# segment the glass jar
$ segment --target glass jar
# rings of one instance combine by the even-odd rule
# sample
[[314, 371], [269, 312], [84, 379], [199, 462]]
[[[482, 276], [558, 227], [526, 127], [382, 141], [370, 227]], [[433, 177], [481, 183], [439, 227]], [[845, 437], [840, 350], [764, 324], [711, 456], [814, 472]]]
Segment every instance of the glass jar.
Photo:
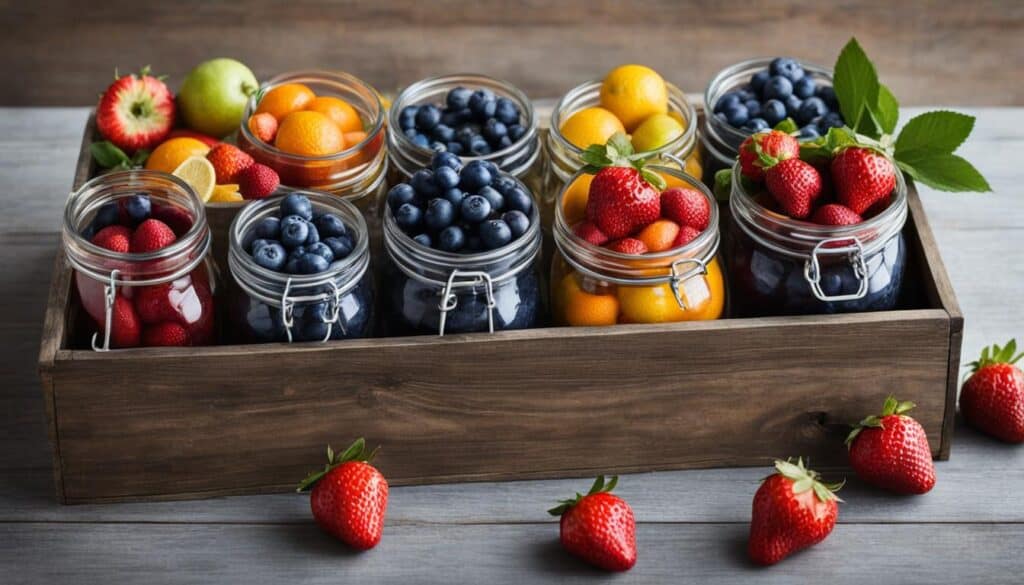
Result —
[[[216, 272], [210, 257], [211, 236], [202, 202], [192, 188], [179, 178], [158, 171], [130, 170], [101, 175], [87, 182], [70, 195], [65, 207], [62, 234], [64, 250], [73, 269], [77, 300], [95, 329], [91, 345], [94, 350], [161, 345], [209, 345], [216, 341], [214, 298], [216, 290]], [[161, 249], [146, 253], [119, 253], [93, 244], [83, 235], [103, 208], [138, 194], [148, 195], [152, 209], [150, 217], [162, 220], [176, 233], [176, 241]]]
[[906, 261], [906, 244], [902, 231], [908, 214], [906, 186], [902, 173], [896, 172], [897, 183], [887, 208], [859, 224], [847, 226], [825, 226], [792, 219], [764, 208], [743, 188], [738, 162], [734, 168], [730, 202], [731, 213], [729, 265], [733, 291], [733, 306], [741, 316], [757, 316], [875, 311], [893, 309], [897, 304]]
[[709, 227], [687, 245], [661, 252], [639, 255], [624, 254], [591, 244], [575, 235], [565, 214], [562, 200], [569, 187], [565, 188], [558, 196], [553, 234], [557, 250], [551, 268], [551, 304], [555, 322], [560, 325], [581, 326], [597, 326], [627, 323], [656, 323], [716, 319], [722, 317], [726, 304], [726, 287], [717, 254], [720, 240], [718, 207], [713, 196], [700, 181], [674, 168], [650, 166], [667, 179], [670, 186], [679, 186], [699, 191], [707, 198], [711, 212]]
[[333, 213], [341, 218], [354, 242], [353, 250], [347, 257], [334, 263], [323, 273], [297, 275], [274, 271], [258, 265], [247, 251], [255, 237], [252, 229], [264, 218], [277, 215], [283, 195], [248, 204], [237, 214], [231, 225], [228, 262], [234, 285], [230, 313], [235, 332], [241, 342], [252, 343], [306, 341], [322, 341], [364, 337], [370, 335], [373, 312], [373, 278], [369, 269], [370, 259], [367, 226], [360, 211], [349, 201], [326, 193], [301, 191], [312, 203], [314, 214]]
[[535, 203], [531, 212], [531, 224], [527, 231], [504, 247], [470, 254], [452, 253], [430, 248], [415, 241], [399, 228], [390, 209], [385, 208], [383, 225], [384, 233], [383, 241], [387, 259], [385, 281], [388, 314], [386, 322], [391, 334], [436, 334], [478, 332], [531, 328], [542, 324], [543, 298], [537, 269], [542, 241], [538, 207]]
[[[724, 94], [747, 84], [755, 73], [768, 69], [773, 58], [759, 58], [738, 63], [721, 70], [709, 83], [704, 94], [703, 117], [701, 131], [701, 141], [704, 152], [705, 181], [709, 184], [713, 184], [714, 174], [721, 169], [730, 168], [737, 157], [740, 144], [753, 133], [741, 128], [736, 128], [713, 115], [715, 105]], [[819, 86], [832, 86], [832, 70], [815, 65], [801, 63], [805, 73], [816, 81]]]

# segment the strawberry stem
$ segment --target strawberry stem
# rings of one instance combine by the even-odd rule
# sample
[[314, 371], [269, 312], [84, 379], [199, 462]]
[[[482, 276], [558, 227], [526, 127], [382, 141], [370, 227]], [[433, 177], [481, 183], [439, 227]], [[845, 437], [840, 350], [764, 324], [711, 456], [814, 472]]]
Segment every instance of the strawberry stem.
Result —
[[[612, 476], [606, 483], [605, 476], [597, 476], [586, 496], [601, 493], [609, 493], [617, 486], [618, 476]], [[558, 506], [548, 510], [548, 513], [554, 516], [560, 516], [579, 503], [585, 496], [577, 492], [573, 498], [560, 501]]]
[[834, 494], [844, 486], [846, 480], [836, 483], [825, 483], [821, 481], [818, 473], [805, 467], [802, 457], [794, 464], [791, 459], [775, 461], [775, 467], [778, 473], [784, 477], [793, 481], [793, 490], [797, 495], [812, 489], [820, 501], [825, 502], [832, 500], [843, 501]]
[[327, 447], [327, 456], [328, 462], [322, 471], [311, 472], [307, 477], [300, 482], [296, 490], [297, 492], [301, 492], [311, 487], [325, 475], [332, 470], [344, 463], [355, 461], [360, 461], [367, 462], [371, 461], [379, 449], [379, 447], [375, 448], [371, 451], [367, 453], [365, 438], [359, 437], [343, 452], [337, 455], [329, 444]]
[[902, 415], [916, 407], [915, 403], [908, 401], [899, 402], [894, 395], [889, 395], [885, 401], [880, 415], [871, 415], [864, 418], [856, 425], [854, 425], [852, 430], [845, 440], [845, 443], [849, 449], [853, 442], [860, 433], [866, 428], [884, 428], [882, 421], [882, 417], [893, 415]]
[[1015, 339], [1011, 339], [1005, 346], [1001, 347], [997, 344], [994, 344], [990, 347], [984, 347], [979, 359], [968, 364], [973, 373], [984, 367], [1001, 363], [1014, 364], [1024, 357], [1024, 352], [1017, 353], [1017, 345]]
[[640, 172], [643, 179], [660, 191], [666, 187], [666, 181], [656, 172], [644, 166], [653, 157], [647, 153], [636, 153], [631, 143], [624, 133], [616, 132], [604, 145], [596, 144], [589, 146], [581, 155], [581, 159], [585, 164], [583, 171], [589, 174], [595, 174], [603, 168], [611, 166], [633, 168]]

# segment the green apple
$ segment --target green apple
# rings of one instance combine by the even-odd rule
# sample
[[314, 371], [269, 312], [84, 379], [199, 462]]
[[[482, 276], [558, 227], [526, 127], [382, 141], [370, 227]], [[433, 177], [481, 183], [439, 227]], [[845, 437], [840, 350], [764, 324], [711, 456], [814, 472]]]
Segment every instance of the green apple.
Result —
[[186, 77], [177, 97], [179, 110], [188, 128], [216, 137], [223, 137], [237, 130], [241, 124], [247, 100], [258, 89], [259, 84], [251, 70], [241, 62], [228, 58], [217, 58], [202, 63], [193, 69]]
[[655, 150], [674, 140], [685, 133], [685, 129], [678, 119], [669, 114], [653, 114], [641, 123], [632, 134], [631, 141], [634, 148], [637, 152], [646, 152]]

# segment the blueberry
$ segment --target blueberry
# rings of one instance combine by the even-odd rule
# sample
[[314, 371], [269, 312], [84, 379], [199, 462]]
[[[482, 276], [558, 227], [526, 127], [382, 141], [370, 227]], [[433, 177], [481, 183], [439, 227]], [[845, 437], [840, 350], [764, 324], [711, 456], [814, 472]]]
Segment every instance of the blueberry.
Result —
[[280, 205], [280, 213], [282, 217], [294, 215], [298, 216], [308, 221], [313, 219], [313, 214], [312, 206], [308, 198], [302, 195], [295, 193], [291, 193], [284, 198]]
[[816, 96], [821, 98], [832, 110], [838, 110], [839, 105], [838, 100], [833, 87], [831, 86], [819, 86], [816, 91]]
[[327, 213], [316, 218], [313, 222], [322, 238], [333, 237], [346, 234], [346, 227], [343, 221], [335, 214]]
[[508, 137], [512, 142], [516, 142], [526, 134], [527, 130], [524, 126], [517, 124], [512, 125], [508, 126]]
[[416, 127], [422, 131], [428, 131], [434, 128], [440, 122], [441, 116], [441, 110], [432, 104], [427, 104], [419, 107], [416, 117]]
[[814, 79], [809, 76], [804, 76], [793, 83], [793, 94], [802, 99], [809, 98], [815, 94], [816, 86]]
[[126, 200], [124, 206], [128, 216], [133, 223], [137, 225], [149, 218], [151, 211], [151, 202], [150, 198], [147, 194], [141, 193], [130, 196]]
[[723, 110], [729, 124], [735, 127], [740, 127], [748, 121], [749, 117], [749, 113], [746, 107], [741, 103], [737, 103], [737, 104], [726, 106]]
[[442, 231], [438, 237], [438, 245], [440, 249], [449, 252], [457, 252], [462, 249], [466, 242], [465, 233], [459, 226], [449, 226]]
[[329, 263], [333, 262], [334, 258], [333, 250], [326, 244], [322, 242], [318, 242], [306, 247], [306, 254], [314, 254], [322, 257]]
[[491, 186], [485, 186], [478, 191], [478, 195], [482, 196], [487, 199], [490, 204], [492, 211], [501, 212], [505, 206], [504, 196]]
[[436, 196], [440, 194], [440, 189], [434, 179], [434, 172], [428, 169], [422, 169], [415, 172], [410, 179], [410, 184], [418, 195], [425, 199]]
[[780, 76], [773, 76], [768, 81], [765, 86], [763, 97], [768, 100], [773, 99], [783, 100], [792, 94], [792, 83], [788, 78]]
[[490, 185], [495, 176], [490, 170], [490, 166], [483, 161], [470, 161], [462, 170], [460, 174], [460, 187], [467, 192], [476, 192], [482, 187]]
[[495, 151], [501, 150], [508, 147], [512, 145], [513, 143], [510, 137], [506, 135], [502, 137], [495, 143], [493, 147]]
[[480, 164], [484, 166], [489, 172], [491, 174], [492, 180], [500, 175], [500, 170], [494, 162], [490, 161], [480, 161]]
[[714, 115], [715, 119], [717, 119], [720, 123], [724, 124], [728, 124], [728, 120], [724, 114], [720, 112], [716, 112]]
[[93, 220], [93, 225], [97, 231], [105, 227], [119, 223], [119, 211], [117, 202], [109, 202], [100, 207]]
[[799, 129], [798, 138], [811, 140], [817, 138], [821, 135], [816, 125], [814, 124], [809, 124]]
[[472, 91], [464, 87], [459, 86], [449, 91], [446, 97], [446, 104], [449, 109], [454, 110], [460, 110], [468, 107], [472, 95]]
[[408, 106], [403, 108], [399, 115], [399, 125], [402, 130], [406, 130], [415, 129], [417, 113], [419, 108], [416, 106]]
[[300, 247], [289, 253], [284, 269], [286, 273], [297, 274], [301, 273], [301, 269], [299, 265], [300, 260], [305, 254], [304, 248]]
[[845, 125], [842, 115], [837, 112], [832, 111], [827, 113], [819, 120], [818, 125], [819, 130], [822, 134], [827, 133], [828, 129], [834, 127], [841, 127]]
[[341, 236], [331, 237], [323, 239], [323, 244], [327, 245], [331, 250], [335, 260], [340, 260], [346, 258], [352, 251], [354, 247], [354, 244], [350, 236], [346, 235]]
[[455, 134], [455, 130], [449, 126], [442, 124], [437, 124], [431, 132], [432, 137], [439, 142], [446, 143], [454, 140]]
[[253, 231], [256, 238], [279, 239], [280, 235], [281, 222], [279, 218], [271, 216], [263, 218], [256, 226]]
[[319, 231], [313, 223], [307, 223], [308, 233], [306, 240], [303, 245], [310, 245], [319, 242], [320, 238]]
[[505, 200], [506, 208], [510, 210], [516, 210], [521, 211], [524, 215], [529, 215], [532, 210], [532, 200], [529, 194], [524, 190], [517, 186], [505, 194]]
[[481, 122], [485, 121], [486, 119], [494, 116], [497, 104], [493, 92], [487, 89], [480, 89], [472, 93], [469, 100], [468, 106], [474, 117]]
[[325, 271], [329, 268], [329, 262], [322, 256], [311, 253], [306, 253], [301, 256], [298, 261], [298, 269], [301, 274], [314, 274]]
[[430, 200], [424, 215], [424, 222], [430, 230], [438, 231], [442, 230], [452, 224], [455, 219], [455, 207], [451, 202], [444, 198], [436, 198]]
[[413, 240], [425, 247], [432, 248], [432, 243], [431, 239], [429, 235], [425, 233], [421, 233], [413, 237]]
[[455, 187], [459, 184], [460, 180], [459, 174], [456, 170], [446, 166], [442, 166], [434, 171], [434, 180], [435, 182], [442, 192]]
[[733, 91], [731, 91], [722, 95], [716, 103], [714, 107], [714, 113], [722, 112], [727, 107], [736, 105], [741, 103], [740, 97], [738, 93]]
[[507, 195], [513, 189], [518, 188], [518, 183], [511, 177], [503, 175], [499, 175], [492, 181], [491, 186], [495, 188], [500, 193], [503, 195]]
[[797, 114], [797, 121], [802, 124], [808, 124], [814, 119], [827, 113], [828, 109], [825, 103], [821, 98], [815, 97], [811, 97], [803, 101], [803, 102]]
[[403, 132], [404, 135], [411, 140], [414, 140], [418, 134], [418, 131], [414, 127], [412, 128], [404, 129]]
[[457, 110], [451, 110], [447, 111], [442, 114], [441, 123], [453, 128], [456, 128], [472, 119], [473, 115], [471, 111], [467, 107]]
[[483, 136], [492, 144], [498, 142], [502, 138], [506, 136], [508, 131], [505, 124], [496, 119], [492, 118], [485, 123], [482, 132]]
[[478, 223], [484, 221], [490, 214], [492, 210], [490, 202], [484, 197], [480, 195], [470, 195], [463, 200], [460, 206], [461, 217], [466, 221], [472, 223]]
[[494, 115], [496, 119], [506, 125], [518, 124], [520, 114], [519, 110], [513, 101], [503, 97], [498, 99]]
[[750, 80], [750, 87], [758, 94], [762, 93], [763, 89], [771, 74], [768, 70], [762, 70], [753, 75]]
[[413, 143], [419, 146], [429, 148], [430, 144], [430, 140], [423, 134], [416, 133], [412, 140]]
[[249, 243], [249, 249], [252, 254], [255, 254], [257, 250], [271, 243], [276, 242], [272, 239], [258, 238]]
[[802, 104], [802, 100], [795, 95], [791, 95], [784, 100], [786, 114], [790, 117], [795, 118]]
[[423, 213], [419, 207], [411, 203], [407, 203], [402, 205], [395, 214], [395, 218], [398, 226], [407, 232], [416, 230], [420, 225]]
[[456, 140], [458, 141], [468, 150], [470, 144], [474, 138], [477, 138], [478, 134], [474, 128], [470, 126], [463, 126], [456, 131]]
[[793, 82], [797, 81], [805, 76], [805, 72], [800, 64], [792, 58], [784, 57], [780, 57], [771, 61], [769, 70], [772, 76], [782, 76]]
[[457, 142], [450, 142], [446, 144], [448, 152], [456, 155], [460, 155], [465, 150], [461, 143]]
[[527, 215], [521, 211], [514, 209], [503, 214], [502, 219], [509, 227], [513, 239], [518, 238], [527, 231], [530, 225], [530, 221]]
[[762, 118], [752, 118], [742, 127], [746, 132], [754, 133], [769, 129], [771, 126], [767, 121]]
[[447, 167], [457, 172], [461, 170], [462, 166], [462, 163], [458, 156], [451, 153], [439, 153], [434, 155], [431, 161], [431, 167], [436, 171], [442, 167]]
[[748, 87], [744, 87], [734, 91], [739, 97], [741, 103], [744, 103], [750, 100], [758, 99], [758, 95], [754, 92]]
[[504, 221], [499, 219], [485, 221], [479, 228], [479, 233], [482, 243], [489, 249], [494, 249], [499, 248], [509, 243], [512, 239], [512, 233], [508, 224]]
[[412, 186], [407, 183], [398, 183], [389, 190], [386, 197], [387, 202], [392, 211], [396, 211], [400, 206], [406, 203], [410, 203], [414, 201], [416, 196], [415, 191]]
[[429, 148], [436, 153], [441, 152], [446, 152], [447, 148], [446, 143], [441, 142], [437, 141], [433, 141], [429, 143]]
[[464, 246], [468, 251], [474, 252], [479, 251], [483, 249], [483, 244], [479, 236], [473, 235], [466, 238]]
[[451, 203], [457, 210], [462, 201], [466, 196], [466, 194], [458, 188], [453, 188], [445, 191], [442, 195], [442, 197]]
[[470, 142], [469, 149], [470, 154], [476, 156], [483, 156], [491, 153], [492, 151], [486, 139], [481, 136], [477, 136]]
[[762, 109], [759, 101], [753, 99], [745, 102], [744, 101], [744, 105], [747, 109], [749, 118], [760, 117]]
[[761, 117], [767, 122], [769, 126], [773, 127], [786, 118], [787, 114], [786, 108], [781, 101], [772, 99], [765, 102], [762, 107]]
[[84, 228], [79, 234], [87, 241], [91, 241], [97, 232], [94, 222], [92, 222]]
[[[293, 248], [304, 245], [310, 233], [310, 224], [297, 216], [288, 216], [282, 221], [281, 236], [281, 243], [288, 248]], [[293, 218], [299, 221], [288, 221]]]

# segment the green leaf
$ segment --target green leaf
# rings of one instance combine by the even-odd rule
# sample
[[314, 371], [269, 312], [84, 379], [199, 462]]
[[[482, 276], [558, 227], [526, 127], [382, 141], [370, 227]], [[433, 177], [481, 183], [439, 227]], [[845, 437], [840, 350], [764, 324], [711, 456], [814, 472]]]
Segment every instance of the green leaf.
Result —
[[791, 134], [799, 131], [799, 128], [795, 122], [792, 118], [788, 117], [776, 124], [773, 129], [779, 131]]
[[365, 450], [365, 439], [361, 437], [355, 441], [340, 455], [336, 461], [340, 463], [341, 462], [353, 461], [359, 459], [363, 454]]
[[617, 476], [612, 476], [610, 480], [605, 484], [603, 491], [606, 492], [612, 492], [617, 485], [619, 477]]
[[952, 154], [937, 154], [911, 162], [897, 159], [897, 165], [916, 180], [937, 190], [953, 192], [990, 192], [991, 188], [987, 181], [973, 165], [958, 155]]
[[851, 38], [840, 54], [835, 64], [833, 84], [840, 106], [841, 112], [850, 127], [858, 128], [864, 115], [878, 103], [879, 85], [877, 73], [874, 66], [855, 38]]
[[721, 201], [727, 201], [731, 195], [732, 183], [732, 169], [721, 169], [715, 173], [714, 180], [714, 194], [716, 198]]
[[90, 152], [100, 167], [110, 169], [110, 168], [123, 167], [127, 168], [130, 164], [130, 160], [124, 151], [109, 141], [94, 142], [90, 146]]
[[956, 112], [939, 110], [925, 113], [917, 116], [908, 121], [901, 131], [895, 143], [895, 158], [912, 165], [918, 161], [939, 154], [951, 154], [960, 146], [973, 130], [975, 117]]
[[824, 145], [831, 155], [843, 147], [859, 144], [856, 137], [848, 128], [842, 127], [831, 127], [828, 131], [825, 137], [825, 141]]
[[140, 167], [144, 165], [150, 154], [150, 151], [146, 149], [139, 149], [131, 158], [131, 163], [132, 167]]
[[807, 476], [795, 481], [792, 487], [794, 493], [798, 493], [797, 494], [805, 492], [809, 490], [814, 486], [815, 482], [812, 477]]
[[657, 172], [643, 166], [640, 170], [642, 178], [660, 191], [666, 188], [667, 184], [664, 178]]
[[881, 127], [882, 132], [890, 135], [894, 133], [898, 122], [899, 110], [899, 102], [886, 85], [880, 83], [877, 103], [874, 112], [876, 120]]
[[875, 115], [871, 108], [865, 107], [857, 125], [854, 129], [858, 134], [874, 139], [879, 139], [882, 133], [879, 125], [875, 118]]
[[588, 490], [588, 495], [598, 493], [603, 490], [605, 480], [604, 476], [597, 476], [589, 491]]

